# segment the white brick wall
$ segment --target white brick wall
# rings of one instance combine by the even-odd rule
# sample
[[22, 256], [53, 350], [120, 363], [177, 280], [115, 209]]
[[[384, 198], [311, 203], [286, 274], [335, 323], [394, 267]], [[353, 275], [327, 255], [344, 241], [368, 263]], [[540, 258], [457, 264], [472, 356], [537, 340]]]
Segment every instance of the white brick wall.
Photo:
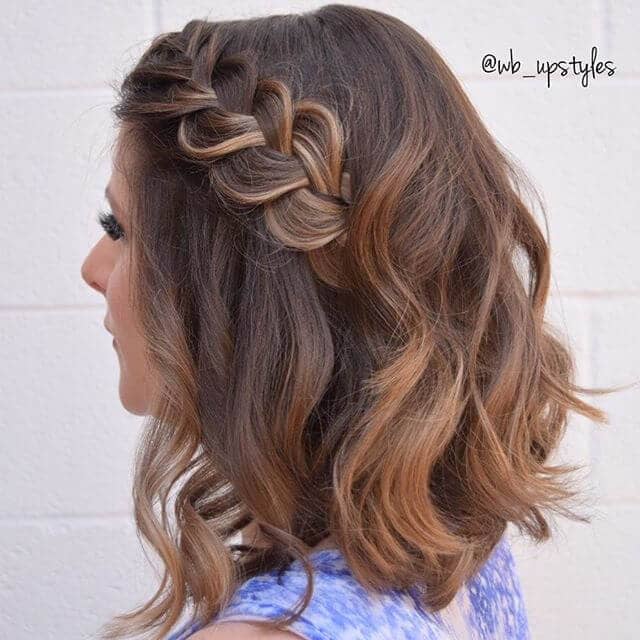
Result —
[[[0, 257], [1, 378], [0, 467], [4, 483], [0, 505], [0, 638], [91, 638], [109, 616], [133, 606], [154, 592], [154, 576], [137, 543], [130, 516], [131, 462], [141, 420], [120, 408], [117, 392], [117, 362], [102, 326], [103, 298], [82, 283], [79, 271], [83, 257], [100, 233], [93, 219], [109, 174], [112, 94], [107, 83], [129, 67], [154, 33], [179, 28], [192, 17], [229, 18], [313, 8], [312, 2], [226, 3], [148, 0], [133, 3], [120, 0], [46, 3], [3, 1], [0, 25], [1, 178]], [[640, 61], [637, 45], [640, 5], [632, 2], [539, 2], [515, 7], [509, 2], [482, 3], [397, 0], [393, 3], [353, 2], [395, 14], [423, 32], [452, 65], [495, 136], [523, 165], [544, 196], [549, 214], [555, 283], [550, 313], [568, 333], [578, 355], [580, 384], [620, 385], [640, 376], [640, 347], [636, 332], [640, 315], [639, 198], [631, 156], [639, 151]], [[558, 457], [587, 464], [585, 478], [594, 517], [591, 526], [557, 520], [557, 537], [539, 549], [514, 537], [513, 546], [525, 591], [534, 638], [634, 638], [636, 601], [640, 586], [640, 558], [632, 541], [640, 539], [639, 481], [636, 464], [640, 441], [640, 395], [637, 389], [595, 401], [611, 412], [611, 426], [595, 426], [582, 418], [573, 420]], [[528, 69], [537, 58], [589, 57], [591, 46], [599, 46], [599, 60], [612, 59], [618, 70], [613, 77], [600, 76], [583, 89], [576, 78], [555, 78], [550, 90], [538, 79], [485, 76], [479, 71], [482, 54], [492, 51], [504, 58], [510, 46]]]

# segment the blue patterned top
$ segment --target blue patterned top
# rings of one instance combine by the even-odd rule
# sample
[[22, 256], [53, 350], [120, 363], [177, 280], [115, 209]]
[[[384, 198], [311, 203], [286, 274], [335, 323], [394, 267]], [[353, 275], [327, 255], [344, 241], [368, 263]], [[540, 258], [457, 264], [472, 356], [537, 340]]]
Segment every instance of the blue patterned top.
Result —
[[[465, 583], [449, 606], [433, 614], [425, 610], [412, 590], [405, 591], [393, 590], [380, 595], [368, 592], [356, 581], [339, 550], [329, 547], [313, 551], [310, 556], [314, 569], [314, 588], [312, 597], [302, 616], [285, 628], [309, 640], [531, 640], [521, 586], [508, 539], [503, 537], [477, 575]], [[208, 624], [224, 621], [249, 621], [275, 618], [294, 606], [305, 590], [306, 574], [300, 560], [294, 560], [278, 581], [276, 570], [254, 576], [240, 586], [227, 607]], [[193, 621], [172, 634], [167, 640], [184, 640], [204, 626]]]

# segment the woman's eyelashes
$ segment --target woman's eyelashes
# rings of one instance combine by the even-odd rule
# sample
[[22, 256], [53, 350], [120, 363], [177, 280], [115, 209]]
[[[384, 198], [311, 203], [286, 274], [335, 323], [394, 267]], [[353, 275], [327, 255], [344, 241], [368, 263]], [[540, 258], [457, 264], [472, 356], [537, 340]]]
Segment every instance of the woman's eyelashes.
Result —
[[99, 210], [97, 216], [97, 221], [112, 240], [116, 241], [124, 237], [124, 231], [122, 227], [115, 217], [111, 212], [104, 210]]

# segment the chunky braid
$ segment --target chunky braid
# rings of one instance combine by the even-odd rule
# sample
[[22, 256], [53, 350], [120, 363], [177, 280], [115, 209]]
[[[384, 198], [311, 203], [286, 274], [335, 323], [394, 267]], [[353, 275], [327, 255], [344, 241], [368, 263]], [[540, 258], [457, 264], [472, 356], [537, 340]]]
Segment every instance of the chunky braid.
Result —
[[[238, 55], [219, 60], [210, 73], [202, 73], [203, 59], [211, 63], [211, 46], [205, 46], [199, 59], [194, 63], [192, 76], [185, 82], [173, 87], [171, 98], [180, 118], [177, 137], [181, 152], [189, 160], [206, 166], [211, 183], [230, 210], [236, 211], [263, 205], [267, 227], [284, 245], [304, 250], [316, 249], [336, 239], [342, 245], [346, 231], [346, 212], [351, 203], [351, 182], [349, 173], [343, 171], [344, 131], [336, 114], [318, 101], [306, 99], [293, 101], [289, 88], [277, 78], [257, 78], [251, 62], [247, 57]], [[223, 70], [232, 68], [235, 76], [243, 74], [254, 88], [249, 99], [250, 113], [235, 112], [227, 109], [215, 89], [200, 82], [204, 78], [215, 78], [217, 68]]]

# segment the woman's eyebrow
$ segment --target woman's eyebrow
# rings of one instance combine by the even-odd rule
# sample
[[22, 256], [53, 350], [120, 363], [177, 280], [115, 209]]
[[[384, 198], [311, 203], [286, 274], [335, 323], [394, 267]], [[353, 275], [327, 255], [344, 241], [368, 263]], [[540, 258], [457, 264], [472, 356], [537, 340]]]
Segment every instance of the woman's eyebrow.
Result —
[[120, 209], [115, 199], [111, 193], [109, 186], [108, 184], [105, 188], [105, 192], [104, 192], [106, 197], [109, 201], [113, 209], [115, 209], [119, 212]]
[[104, 194], [113, 207], [115, 207], [116, 202], [114, 197], [111, 195], [111, 191], [109, 189], [109, 185], [107, 185], [104, 189]]

